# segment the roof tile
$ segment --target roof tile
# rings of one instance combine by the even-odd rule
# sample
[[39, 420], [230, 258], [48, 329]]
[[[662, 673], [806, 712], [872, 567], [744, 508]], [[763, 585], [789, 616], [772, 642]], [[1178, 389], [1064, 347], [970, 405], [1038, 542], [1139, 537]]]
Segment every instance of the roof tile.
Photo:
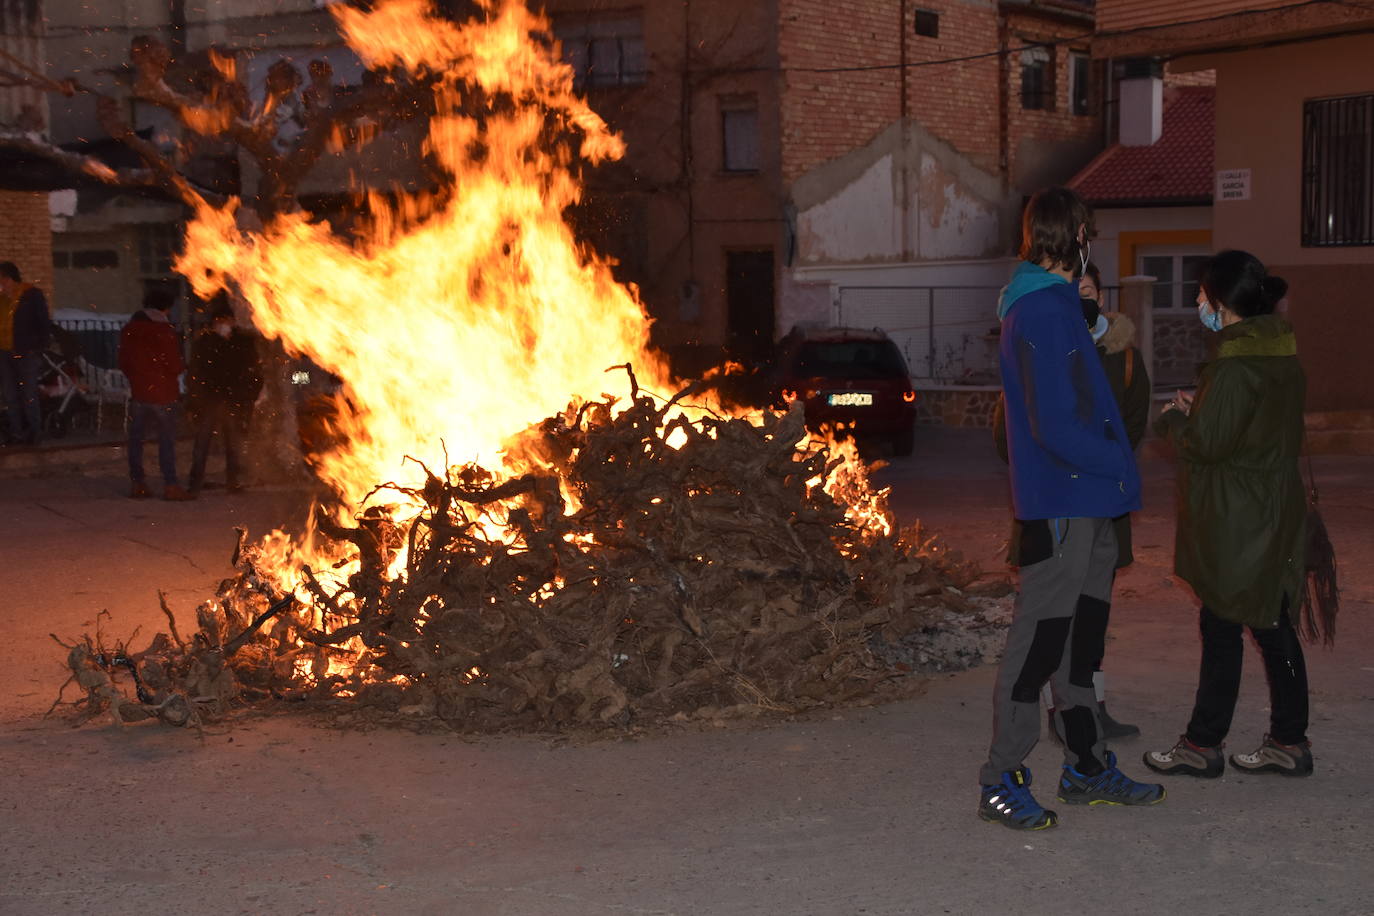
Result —
[[1134, 205], [1194, 203], [1212, 200], [1214, 180], [1214, 86], [1166, 88], [1160, 139], [1154, 145], [1129, 147], [1116, 143], [1102, 152], [1070, 181], [1069, 186], [1094, 205]]

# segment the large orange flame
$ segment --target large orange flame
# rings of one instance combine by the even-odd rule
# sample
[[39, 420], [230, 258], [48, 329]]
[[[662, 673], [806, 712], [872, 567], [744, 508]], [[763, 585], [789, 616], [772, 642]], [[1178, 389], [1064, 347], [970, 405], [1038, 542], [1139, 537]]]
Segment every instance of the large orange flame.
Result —
[[[239, 228], [234, 207], [203, 207], [190, 227], [180, 269], [204, 296], [233, 281], [251, 305], [256, 326], [345, 379], [359, 413], [343, 450], [325, 462], [320, 474], [348, 503], [356, 503], [380, 481], [401, 479], [406, 454], [438, 462], [446, 450], [455, 459], [494, 462], [508, 437], [567, 406], [571, 397], [595, 397], [607, 388], [606, 367], [631, 361], [643, 377], [661, 379], [660, 361], [647, 350], [649, 321], [634, 292], [615, 282], [607, 263], [577, 245], [563, 213], [580, 195], [573, 168], [578, 155], [589, 161], [622, 154], [623, 144], [572, 90], [573, 73], [530, 36], [546, 27], [518, 2], [503, 2], [463, 28], [428, 15], [423, 0], [390, 0], [369, 13], [344, 8], [336, 15], [348, 41], [370, 67], [403, 66], [413, 73], [439, 77], [426, 151], [448, 179], [441, 195], [371, 198], [371, 230], [362, 238], [344, 238], [325, 223], [289, 213], [257, 233]], [[464, 111], [463, 86], [482, 86], [491, 104]], [[550, 122], [575, 128], [575, 136], [550, 139]]]
[[[418, 486], [424, 471], [404, 459], [411, 455], [438, 469], [449, 459], [520, 472], [531, 458], [511, 446], [516, 434], [576, 401], [593, 399], [624, 381], [606, 379], [606, 368], [630, 362], [646, 385], [665, 392], [673, 383], [659, 357], [648, 346], [649, 320], [634, 290], [614, 281], [608, 262], [578, 244], [564, 217], [579, 197], [578, 167], [623, 154], [623, 141], [573, 92], [573, 73], [547, 39], [548, 25], [516, 0], [483, 0], [484, 15], [461, 26], [431, 15], [426, 0], [386, 0], [367, 12], [341, 7], [335, 14], [346, 40], [370, 68], [398, 68], [434, 84], [434, 105], [424, 152], [442, 179], [438, 192], [370, 194], [368, 221], [343, 231], [299, 212], [282, 215], [260, 230], [244, 229], [235, 205], [199, 208], [177, 265], [203, 297], [233, 285], [249, 304], [256, 327], [344, 379], [357, 413], [345, 417], [344, 443], [315, 469], [349, 507], [357, 507], [381, 481]], [[849, 506], [851, 520], [876, 532], [891, 531], [883, 493], [871, 488], [851, 444], [824, 480], [814, 481]], [[302, 584], [291, 568], [313, 553], [277, 537], [261, 545], [288, 590]]]

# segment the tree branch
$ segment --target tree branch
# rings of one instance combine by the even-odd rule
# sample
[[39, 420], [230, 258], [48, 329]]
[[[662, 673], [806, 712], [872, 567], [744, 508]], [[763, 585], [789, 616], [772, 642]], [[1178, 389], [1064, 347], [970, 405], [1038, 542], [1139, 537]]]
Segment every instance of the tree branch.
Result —
[[72, 152], [35, 138], [34, 134], [19, 134], [7, 131], [0, 131], [0, 146], [33, 154], [57, 163], [70, 172], [89, 176], [112, 186], [134, 188], [157, 187], [161, 184], [150, 169], [115, 169], [94, 157]]

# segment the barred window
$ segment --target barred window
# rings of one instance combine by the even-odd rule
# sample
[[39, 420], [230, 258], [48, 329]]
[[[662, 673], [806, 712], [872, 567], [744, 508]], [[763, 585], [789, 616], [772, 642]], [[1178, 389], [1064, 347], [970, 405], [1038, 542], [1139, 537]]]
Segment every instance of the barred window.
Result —
[[1021, 67], [1021, 101], [1023, 109], [1032, 110], [1054, 110], [1055, 90], [1055, 77], [1051, 50], [1040, 46], [1025, 49], [1020, 55]]
[[1070, 66], [1069, 71], [1071, 108], [1073, 115], [1088, 115], [1092, 113], [1092, 95], [1093, 71], [1090, 56], [1085, 53], [1074, 52], [1069, 55]]
[[1374, 246], [1374, 94], [1307, 101], [1304, 106], [1303, 185], [1301, 240], [1305, 247]]
[[556, 14], [552, 31], [562, 46], [563, 58], [573, 69], [578, 87], [611, 87], [644, 85], [647, 77], [647, 61], [640, 10], [610, 14], [576, 13]]

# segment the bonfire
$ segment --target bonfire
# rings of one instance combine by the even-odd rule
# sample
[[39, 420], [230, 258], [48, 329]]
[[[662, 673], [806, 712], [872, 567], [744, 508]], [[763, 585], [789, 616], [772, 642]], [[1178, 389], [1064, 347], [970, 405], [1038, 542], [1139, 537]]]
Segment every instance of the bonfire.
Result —
[[371, 72], [424, 89], [429, 117], [424, 156], [440, 190], [368, 194], [364, 219], [342, 231], [304, 211], [280, 211], [260, 226], [242, 218], [236, 201], [198, 200], [178, 267], [202, 297], [228, 290], [259, 330], [344, 380], [347, 408], [334, 414], [333, 448], [313, 457], [313, 471], [328, 490], [305, 536], [240, 534], [229, 578], [195, 610], [195, 627], [181, 626], [164, 600], [168, 628], [140, 650], [92, 634], [65, 644], [83, 713], [196, 725], [252, 703], [295, 700], [344, 715], [368, 714], [471, 731], [624, 724], [736, 714], [786, 713], [878, 696], [904, 674], [882, 650], [957, 613], [976, 620], [979, 596], [1006, 592], [915, 528], [900, 532], [852, 442], [807, 433], [799, 404], [785, 412], [732, 409], [716, 394], [724, 373], [693, 382], [676, 381], [648, 342], [648, 319], [634, 289], [615, 282], [608, 263], [577, 243], [564, 215], [580, 196], [580, 168], [623, 154], [623, 143], [579, 97], [542, 20], [513, 0], [490, 0], [476, 19], [461, 25], [430, 16], [423, 0], [388, 0], [369, 10], [335, 9], [340, 31]]

